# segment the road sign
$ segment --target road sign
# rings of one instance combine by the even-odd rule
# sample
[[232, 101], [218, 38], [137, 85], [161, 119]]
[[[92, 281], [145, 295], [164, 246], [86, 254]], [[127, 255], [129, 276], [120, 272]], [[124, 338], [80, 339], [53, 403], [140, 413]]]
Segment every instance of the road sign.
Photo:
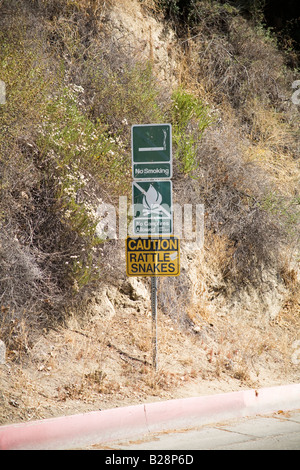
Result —
[[133, 225], [133, 234], [138, 236], [159, 235], [171, 235], [173, 231], [172, 193], [172, 181], [134, 181], [132, 184], [133, 206], [134, 210]]
[[170, 124], [148, 124], [144, 125], [132, 125], [132, 167], [133, 179], [170, 179], [172, 176], [172, 128]]
[[[132, 192], [134, 213], [133, 222], [133, 234], [145, 238], [127, 238], [126, 245], [126, 268], [128, 276], [151, 276], [151, 300], [153, 333], [152, 331], [153, 353], [153, 366], [157, 370], [157, 276], [179, 276], [179, 240], [171, 236], [173, 229], [172, 184], [170, 180], [172, 176], [172, 129], [170, 124], [148, 124], [146, 125], [133, 125], [131, 134], [132, 162], [132, 173], [134, 181], [132, 185]], [[152, 238], [158, 235], [163, 235], [171, 238]]]
[[180, 246], [179, 239], [175, 237], [163, 238], [165, 237], [155, 238], [132, 238], [128, 237], [126, 240], [126, 268], [128, 276], [178, 276], [180, 273]]

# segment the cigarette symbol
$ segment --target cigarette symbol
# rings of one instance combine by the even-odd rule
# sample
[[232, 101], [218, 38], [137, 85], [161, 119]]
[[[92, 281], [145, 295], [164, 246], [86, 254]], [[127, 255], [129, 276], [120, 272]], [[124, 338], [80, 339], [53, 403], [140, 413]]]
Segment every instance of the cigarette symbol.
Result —
[[166, 130], [162, 130], [162, 131], [164, 135], [163, 146], [161, 147], [143, 147], [139, 148], [140, 153], [141, 152], [152, 151], [164, 151], [166, 150], [166, 146], [167, 132]]

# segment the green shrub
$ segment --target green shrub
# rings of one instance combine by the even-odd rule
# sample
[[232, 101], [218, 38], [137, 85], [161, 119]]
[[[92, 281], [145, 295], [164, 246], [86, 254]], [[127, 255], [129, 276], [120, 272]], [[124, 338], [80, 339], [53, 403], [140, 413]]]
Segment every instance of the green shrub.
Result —
[[285, 197], [281, 195], [277, 192], [273, 190], [268, 192], [262, 200], [260, 204], [261, 208], [268, 213], [277, 220], [277, 224], [282, 226], [282, 227], [289, 237], [291, 237], [291, 240], [295, 240], [299, 237], [300, 219], [300, 200], [299, 196], [292, 197]]
[[176, 17], [180, 14], [180, 10], [179, 1], [177, 0], [155, 0], [158, 9], [162, 11], [166, 16]]
[[180, 162], [181, 168], [184, 173], [190, 173], [197, 167], [197, 152], [199, 143], [206, 128], [211, 125], [214, 119], [210, 113], [208, 106], [205, 105], [198, 99], [190, 93], [181, 88], [179, 88], [172, 93], [172, 113], [173, 135], [173, 140], [176, 147], [175, 157]]

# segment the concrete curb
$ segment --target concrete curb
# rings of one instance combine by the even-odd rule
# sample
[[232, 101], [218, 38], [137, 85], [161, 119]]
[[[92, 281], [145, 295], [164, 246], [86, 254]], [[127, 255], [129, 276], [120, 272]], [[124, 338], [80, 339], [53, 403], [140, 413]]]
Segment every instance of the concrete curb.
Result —
[[144, 435], [150, 432], [190, 428], [202, 425], [215, 423], [225, 420], [242, 417], [271, 413], [279, 410], [286, 411], [300, 408], [300, 384], [293, 384], [284, 386], [274, 387], [183, 399], [179, 399], [94, 412], [3, 426], [0, 427], [0, 450], [36, 450], [73, 449], [96, 443], [105, 443], [120, 439], [126, 439]]

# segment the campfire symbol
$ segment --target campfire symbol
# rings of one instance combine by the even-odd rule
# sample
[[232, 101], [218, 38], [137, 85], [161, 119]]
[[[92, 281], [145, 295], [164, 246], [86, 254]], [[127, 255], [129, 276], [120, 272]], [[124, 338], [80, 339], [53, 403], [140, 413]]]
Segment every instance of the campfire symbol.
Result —
[[145, 194], [143, 198], [143, 204], [144, 208], [143, 211], [143, 215], [155, 214], [159, 214], [161, 210], [162, 195], [154, 188], [152, 184], [150, 184], [149, 188]]

